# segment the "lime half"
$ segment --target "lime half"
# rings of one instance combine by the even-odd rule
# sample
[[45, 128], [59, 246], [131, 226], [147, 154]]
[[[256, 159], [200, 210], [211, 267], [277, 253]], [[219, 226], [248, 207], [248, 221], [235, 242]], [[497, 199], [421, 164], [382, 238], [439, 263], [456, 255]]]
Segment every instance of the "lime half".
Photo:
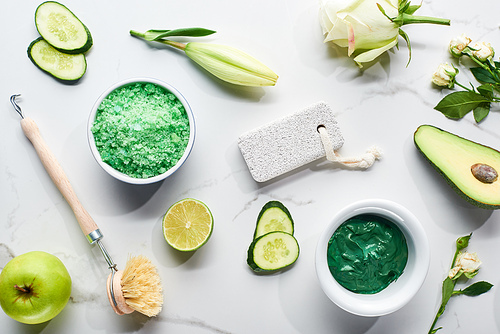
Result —
[[211, 235], [213, 228], [213, 217], [208, 207], [202, 202], [193, 198], [188, 198], [179, 201], [170, 207], [164, 216], [162, 225], [164, 237], [168, 244], [180, 251], [193, 251], [205, 244]]

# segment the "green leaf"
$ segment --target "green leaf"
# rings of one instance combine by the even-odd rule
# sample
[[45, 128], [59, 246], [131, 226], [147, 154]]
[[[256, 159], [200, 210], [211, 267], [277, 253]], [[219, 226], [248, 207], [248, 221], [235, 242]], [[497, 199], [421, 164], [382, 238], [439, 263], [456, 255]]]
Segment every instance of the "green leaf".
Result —
[[446, 96], [433, 108], [441, 112], [447, 117], [455, 119], [458, 119], [463, 117], [472, 110], [476, 108], [480, 103], [487, 102], [491, 101], [478, 93], [470, 91], [460, 91], [451, 93]]
[[165, 37], [179, 36], [186, 37], [201, 37], [210, 35], [216, 32], [212, 30], [201, 28], [179, 28], [181, 29], [167, 30], [149, 30], [145, 32], [145, 39], [149, 41], [155, 41]]
[[469, 279], [470, 279], [477, 275], [479, 271], [477, 270], [471, 273], [467, 272], [464, 272], [464, 276], [468, 278]]
[[491, 283], [484, 281], [480, 281], [473, 284], [462, 290], [462, 294], [469, 296], [476, 296], [480, 295], [489, 291], [493, 286]]
[[406, 0], [400, 0], [399, 3], [398, 8], [398, 12], [401, 13], [405, 13], [408, 8], [410, 5], [410, 1]]
[[442, 302], [437, 314], [437, 317], [439, 317], [444, 313], [445, 307], [449, 300], [453, 294], [454, 288], [456, 284], [456, 281], [451, 280], [448, 276], [443, 282], [442, 291]]
[[379, 10], [380, 10], [382, 14], [392, 22], [393, 22], [393, 18], [389, 17], [386, 13], [382, 6], [381, 5], [377, 3], [377, 6]]
[[478, 86], [477, 89], [480, 94], [490, 100], [492, 99], [493, 95], [493, 86], [490, 84], [483, 84], [485, 85]]
[[433, 329], [431, 332], [430, 330], [430, 334], [434, 334], [441, 329], [443, 328], [441, 327], [437, 327], [439, 328]]
[[149, 41], [155, 41], [155, 40], [163, 37], [162, 35], [169, 32], [171, 30], [149, 30], [144, 33], [144, 39], [145, 39]]
[[477, 124], [478, 123], [480, 122], [489, 114], [491, 105], [489, 102], [482, 102], [484, 103], [480, 103], [473, 111], [474, 118]]
[[495, 84], [497, 83], [494, 78], [489, 71], [481, 67], [472, 67], [474, 68], [470, 68], [470, 71], [479, 82]]
[[410, 6], [409, 6], [407, 10], [406, 9], [405, 13], [411, 15], [415, 13], [421, 6], [422, 5], [412, 5]]
[[453, 278], [453, 280], [458, 280], [458, 278], [459, 278], [465, 273], [461, 270], [459, 270], [459, 271]]
[[408, 46], [409, 53], [409, 57], [407, 65], [408, 66], [411, 60], [411, 45], [409, 37], [402, 29], [399, 29], [399, 34], [406, 42]]
[[[472, 232], [468, 235], [457, 238], [456, 243], [457, 252], [458, 252], [467, 247], [468, 247], [469, 242], [472, 235]], [[452, 265], [453, 265], [452, 267], [454, 266], [454, 262]]]

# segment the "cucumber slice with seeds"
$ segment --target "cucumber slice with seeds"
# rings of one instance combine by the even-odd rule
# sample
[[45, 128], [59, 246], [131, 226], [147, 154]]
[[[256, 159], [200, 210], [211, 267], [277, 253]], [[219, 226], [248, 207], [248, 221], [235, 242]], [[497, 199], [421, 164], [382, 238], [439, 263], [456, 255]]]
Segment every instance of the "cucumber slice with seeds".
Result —
[[281, 202], [277, 201], [270, 201], [264, 205], [259, 214], [257, 220], [256, 228], [254, 234], [254, 239], [273, 231], [281, 231], [286, 232], [293, 235], [294, 231], [294, 224], [293, 220], [289, 211]]
[[73, 82], [78, 80], [85, 74], [87, 66], [85, 56], [82, 54], [71, 55], [60, 52], [54, 48], [41, 37], [39, 37], [30, 44], [28, 48], [28, 57], [38, 68], [58, 79], [68, 82]]
[[297, 240], [289, 233], [278, 231], [271, 232], [259, 237], [253, 241], [248, 250], [247, 264], [256, 272], [269, 272], [279, 270], [289, 266], [295, 262], [299, 255], [299, 246]]
[[61, 52], [74, 54], [83, 53], [89, 50], [93, 43], [92, 36], [86, 26], [65, 6], [55, 1], [48, 1], [39, 5], [35, 13], [35, 24], [37, 29], [40, 34], [48, 43]]

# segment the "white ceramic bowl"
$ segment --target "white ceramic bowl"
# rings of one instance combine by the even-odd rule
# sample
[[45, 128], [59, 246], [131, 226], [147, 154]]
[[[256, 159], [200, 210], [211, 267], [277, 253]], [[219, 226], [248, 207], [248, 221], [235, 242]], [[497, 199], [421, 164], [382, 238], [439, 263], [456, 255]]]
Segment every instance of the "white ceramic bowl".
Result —
[[[316, 251], [316, 271], [321, 286], [325, 294], [337, 305], [344, 310], [357, 315], [371, 317], [387, 315], [401, 308], [411, 300], [422, 286], [428, 271], [430, 260], [430, 253], [428, 241], [425, 231], [415, 216], [404, 207], [391, 201], [376, 199], [358, 201], [339, 211], [330, 222], [320, 237]], [[327, 249], [330, 238], [340, 225], [350, 218], [362, 214], [374, 214], [390, 220], [400, 229], [405, 236], [408, 248], [408, 260], [402, 275], [383, 290], [374, 294], [360, 294], [349, 291], [339, 284], [330, 272], [327, 261]]]
[[[104, 170], [112, 176], [119, 180], [132, 184], [151, 184], [163, 180], [172, 174], [181, 167], [188, 157], [193, 147], [195, 138], [195, 127], [194, 116], [191, 108], [184, 96], [176, 89], [170, 85], [162, 81], [151, 78], [132, 78], [117, 83], [108, 88], [97, 100], [93, 106], [88, 120], [87, 133], [89, 143], [91, 151], [95, 159]], [[189, 122], [190, 134], [187, 146], [182, 156], [176, 164], [164, 173], [148, 178], [133, 178], [115, 169], [103, 161], [95, 144], [94, 137], [92, 133], [91, 128], [95, 119], [97, 110], [102, 101], [114, 90], [123, 86], [136, 83], [143, 83], [141, 82], [155, 84], [164, 88], [175, 95], [183, 105], [187, 114]]]

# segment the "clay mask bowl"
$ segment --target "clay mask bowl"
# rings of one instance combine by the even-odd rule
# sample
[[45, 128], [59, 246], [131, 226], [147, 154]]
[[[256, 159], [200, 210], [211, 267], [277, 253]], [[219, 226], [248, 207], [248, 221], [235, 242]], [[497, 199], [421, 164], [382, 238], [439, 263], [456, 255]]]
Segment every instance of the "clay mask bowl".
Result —
[[[421, 287], [427, 274], [430, 260], [430, 251], [427, 237], [423, 228], [415, 216], [405, 208], [400, 205], [390, 201], [378, 199], [372, 199], [356, 202], [340, 210], [331, 220], [319, 238], [316, 250], [316, 272], [322, 289], [329, 299], [342, 309], [355, 315], [373, 317], [387, 315], [401, 308], [411, 300]], [[341, 224], [353, 217], [364, 214], [375, 215], [387, 219], [403, 233], [408, 249], [408, 259], [403, 272], [399, 278], [388, 285], [385, 289], [373, 294], [361, 294], [350, 291], [337, 282], [330, 271], [327, 260], [327, 252], [329, 240]]]

